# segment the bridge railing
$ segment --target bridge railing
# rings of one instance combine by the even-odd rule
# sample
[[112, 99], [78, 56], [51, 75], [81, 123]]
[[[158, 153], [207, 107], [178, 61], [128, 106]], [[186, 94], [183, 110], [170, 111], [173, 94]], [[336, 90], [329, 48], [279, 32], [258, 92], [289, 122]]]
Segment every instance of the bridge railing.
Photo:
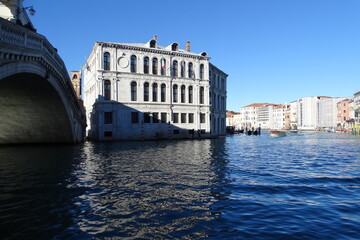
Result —
[[7, 43], [16, 46], [28, 48], [41, 51], [45, 51], [60, 68], [63, 69], [65, 68], [65, 64], [57, 53], [57, 51], [49, 42], [45, 37], [26, 28], [20, 25], [11, 22], [4, 19], [0, 18], [0, 42]]

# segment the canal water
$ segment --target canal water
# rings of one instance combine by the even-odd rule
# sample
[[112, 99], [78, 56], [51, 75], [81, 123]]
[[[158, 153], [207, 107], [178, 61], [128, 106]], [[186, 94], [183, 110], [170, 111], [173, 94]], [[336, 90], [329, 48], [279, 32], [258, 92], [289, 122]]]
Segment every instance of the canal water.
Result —
[[289, 135], [282, 138], [270, 138], [266, 132], [259, 136], [228, 136], [221, 139], [201, 140], [98, 143], [87, 142], [81, 145], [11, 146], [0, 146], [0, 239], [303, 239], [360, 239], [360, 137], [352, 135], [309, 132]]

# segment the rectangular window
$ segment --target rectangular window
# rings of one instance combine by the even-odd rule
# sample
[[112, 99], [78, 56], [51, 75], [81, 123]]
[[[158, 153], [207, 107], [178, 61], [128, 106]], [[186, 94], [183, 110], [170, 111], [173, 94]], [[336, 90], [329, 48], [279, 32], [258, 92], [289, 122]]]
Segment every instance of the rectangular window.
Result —
[[150, 123], [150, 114], [151, 113], [148, 112], [144, 113], [144, 123]]
[[131, 112], [131, 123], [138, 123], [139, 121], [138, 116], [138, 112]]
[[181, 123], [186, 123], [186, 113], [181, 113]]
[[167, 113], [161, 113], [161, 122], [163, 123], [167, 123]]
[[104, 112], [104, 124], [112, 124], [112, 112]]
[[173, 123], [178, 123], [179, 121], [179, 114], [177, 113], [173, 113]]
[[200, 123], [205, 123], [205, 114], [204, 113], [200, 113]]
[[194, 114], [193, 113], [189, 113], [188, 116], [188, 122], [190, 123], [194, 123]]
[[159, 123], [159, 113], [155, 113], [155, 112], [151, 115], [153, 115], [153, 123]]

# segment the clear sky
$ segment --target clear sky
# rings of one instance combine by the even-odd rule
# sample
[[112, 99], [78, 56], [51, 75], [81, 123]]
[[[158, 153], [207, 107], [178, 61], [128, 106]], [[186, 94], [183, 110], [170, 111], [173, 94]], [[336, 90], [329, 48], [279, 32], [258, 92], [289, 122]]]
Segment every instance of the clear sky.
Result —
[[198, 53], [205, 51], [212, 58], [211, 62], [229, 75], [227, 87], [227, 109], [237, 111], [243, 106], [257, 102], [281, 103], [290, 102], [303, 97], [310, 96], [351, 97], [355, 91], [360, 89], [360, 0], [201, 0], [184, 0], [180, 1], [158, 0], [60, 0], [24, 0], [24, 6], [34, 6], [36, 13], [31, 19], [38, 33], [45, 35], [62, 57], [69, 71], [79, 70], [90, 53], [95, 41], [101, 41], [131, 43], [147, 43], [154, 34], [158, 34], [158, 45], [165, 46], [177, 41], [183, 50], [187, 41], [191, 41], [191, 51]]

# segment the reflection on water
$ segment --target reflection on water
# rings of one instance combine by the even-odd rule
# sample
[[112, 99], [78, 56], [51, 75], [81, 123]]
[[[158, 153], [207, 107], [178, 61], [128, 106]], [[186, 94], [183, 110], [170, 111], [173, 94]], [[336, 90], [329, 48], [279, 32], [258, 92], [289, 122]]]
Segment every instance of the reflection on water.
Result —
[[117, 237], [123, 239], [310, 239], [357, 239], [360, 228], [359, 200], [360, 196], [360, 137], [338, 134], [302, 133], [275, 139], [264, 134], [259, 136], [235, 136], [222, 139], [187, 141], [88, 143], [81, 145], [0, 147], [0, 237], [12, 239], [47, 238], [74, 239], [108, 238]]

